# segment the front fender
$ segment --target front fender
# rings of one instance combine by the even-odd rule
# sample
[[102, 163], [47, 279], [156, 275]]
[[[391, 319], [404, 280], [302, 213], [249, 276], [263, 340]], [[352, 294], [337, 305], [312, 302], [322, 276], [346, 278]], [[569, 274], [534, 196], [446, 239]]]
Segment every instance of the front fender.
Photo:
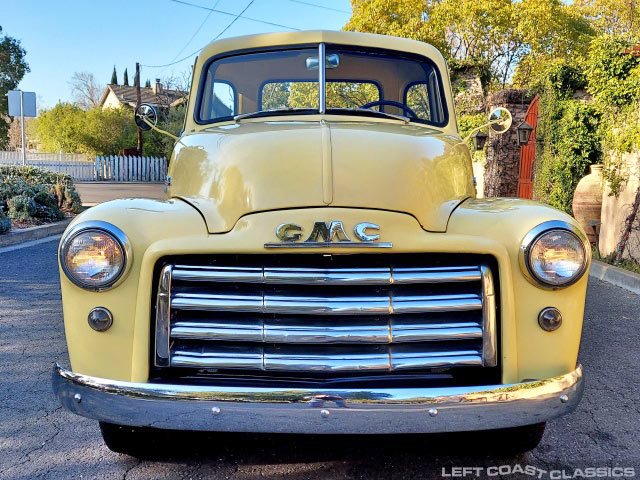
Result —
[[[92, 292], [74, 285], [60, 268], [60, 279], [62, 295], [65, 331], [71, 365], [74, 370], [125, 381], [131, 378], [131, 360], [133, 356], [136, 312], [140, 309], [148, 311], [152, 276], [141, 274], [144, 256], [150, 245], [160, 239], [168, 239], [187, 236], [207, 236], [206, 226], [200, 214], [193, 207], [179, 200], [124, 199], [107, 202], [91, 208], [76, 217], [67, 230], [86, 221], [99, 220], [113, 224], [126, 234], [132, 249], [132, 265], [126, 277], [116, 288], [102, 292]], [[107, 332], [97, 332], [88, 327], [87, 316], [92, 309], [99, 306], [106, 307], [112, 312], [114, 319], [113, 325]], [[140, 296], [139, 292], [149, 292]]]
[[[505, 283], [506, 277], [501, 271], [502, 311], [502, 330], [503, 352], [514, 352], [518, 358], [505, 360], [517, 363], [518, 380], [544, 378], [571, 371], [575, 368], [580, 342], [588, 277], [586, 272], [579, 281], [568, 287], [556, 290], [543, 289], [532, 284], [523, 273], [518, 259], [520, 246], [525, 235], [537, 225], [552, 220], [564, 221], [581, 229], [572, 217], [548, 206], [533, 201], [509, 198], [468, 199], [450, 217], [447, 234], [479, 235], [502, 244], [507, 251], [508, 265], [500, 265], [501, 270], [511, 270], [511, 282]], [[554, 306], [562, 312], [563, 325], [555, 332], [546, 332], [540, 328], [537, 321], [538, 313], [547, 306]], [[511, 314], [506, 310], [505, 296], [511, 297], [513, 305]], [[513, 326], [516, 335], [504, 335], [504, 330]], [[586, 251], [590, 261], [591, 251]]]

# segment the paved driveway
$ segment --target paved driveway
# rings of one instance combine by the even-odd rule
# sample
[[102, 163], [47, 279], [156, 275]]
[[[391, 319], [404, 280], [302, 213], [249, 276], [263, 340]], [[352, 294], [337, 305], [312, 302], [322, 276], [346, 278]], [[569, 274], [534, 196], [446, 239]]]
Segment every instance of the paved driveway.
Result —
[[100, 203], [116, 199], [141, 197], [159, 199], [166, 199], [165, 186], [159, 183], [137, 182], [75, 182], [75, 186], [80, 196], [84, 206], [93, 206]]
[[[344, 438], [264, 435], [184, 435], [168, 438], [183, 451], [174, 458], [143, 462], [111, 452], [103, 445], [96, 422], [75, 416], [61, 409], [51, 392], [50, 375], [53, 360], [66, 360], [56, 260], [56, 242], [48, 242], [0, 254], [0, 479], [67, 478], [136, 479], [177, 478], [240, 478], [326, 479], [331, 478], [439, 478], [453, 473], [452, 467], [475, 467], [503, 465], [503, 474], [517, 465], [531, 465], [546, 471], [559, 468], [573, 474], [575, 467], [633, 466], [640, 477], [640, 297], [599, 281], [590, 283], [581, 355], [588, 383], [583, 401], [575, 414], [550, 422], [542, 444], [532, 453], [515, 457], [502, 457], [483, 444], [482, 439], [462, 436]], [[539, 478], [515, 473], [502, 478]]]

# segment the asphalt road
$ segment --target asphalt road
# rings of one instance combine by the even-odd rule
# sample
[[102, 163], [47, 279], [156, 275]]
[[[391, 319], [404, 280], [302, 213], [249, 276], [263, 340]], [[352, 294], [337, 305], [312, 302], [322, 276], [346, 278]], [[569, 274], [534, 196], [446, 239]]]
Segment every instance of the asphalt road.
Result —
[[[501, 466], [502, 478], [553, 478], [546, 474], [506, 474], [529, 464], [547, 472], [562, 470], [573, 475], [576, 468], [617, 466], [634, 467], [640, 477], [640, 296], [599, 281], [590, 283], [580, 361], [584, 364], [587, 383], [584, 399], [574, 414], [549, 422], [542, 444], [530, 454], [508, 457], [502, 456], [479, 438], [466, 436], [394, 437], [328, 437], [186, 434], [168, 437], [167, 441], [181, 447], [180, 453], [172, 457], [141, 461], [111, 452], [103, 445], [96, 422], [70, 414], [61, 408], [51, 392], [50, 379], [52, 363], [57, 360], [67, 362], [56, 262], [56, 241], [6, 252], [0, 249], [0, 479], [70, 478], [131, 479], [270, 478], [297, 479], [367, 478], [440, 478], [454, 473], [453, 467], [478, 467]], [[473, 470], [465, 478], [476, 478]]]

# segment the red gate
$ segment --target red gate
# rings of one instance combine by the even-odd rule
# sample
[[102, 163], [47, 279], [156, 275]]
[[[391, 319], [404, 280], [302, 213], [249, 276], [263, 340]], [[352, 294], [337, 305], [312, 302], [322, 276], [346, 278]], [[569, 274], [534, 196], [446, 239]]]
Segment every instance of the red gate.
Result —
[[538, 111], [539, 95], [536, 95], [529, 106], [526, 113], [525, 118], [526, 122], [532, 126], [533, 130], [527, 145], [521, 147], [520, 154], [520, 161], [518, 183], [518, 198], [531, 199], [533, 192], [532, 171], [536, 153], [536, 131], [538, 115]]

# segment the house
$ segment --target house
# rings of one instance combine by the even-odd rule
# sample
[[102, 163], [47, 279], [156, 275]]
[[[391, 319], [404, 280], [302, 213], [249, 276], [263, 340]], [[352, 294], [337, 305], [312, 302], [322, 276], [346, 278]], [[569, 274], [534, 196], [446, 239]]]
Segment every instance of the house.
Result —
[[[177, 105], [181, 103], [187, 99], [188, 93], [180, 90], [164, 89], [163, 85], [160, 83], [160, 79], [156, 79], [155, 83], [149, 88], [140, 87], [141, 97], [141, 103], [147, 103], [159, 108], [165, 108]], [[99, 104], [102, 109], [111, 108], [117, 108], [124, 105], [135, 108], [137, 101], [136, 86], [131, 86], [108, 84], [100, 100]]]

